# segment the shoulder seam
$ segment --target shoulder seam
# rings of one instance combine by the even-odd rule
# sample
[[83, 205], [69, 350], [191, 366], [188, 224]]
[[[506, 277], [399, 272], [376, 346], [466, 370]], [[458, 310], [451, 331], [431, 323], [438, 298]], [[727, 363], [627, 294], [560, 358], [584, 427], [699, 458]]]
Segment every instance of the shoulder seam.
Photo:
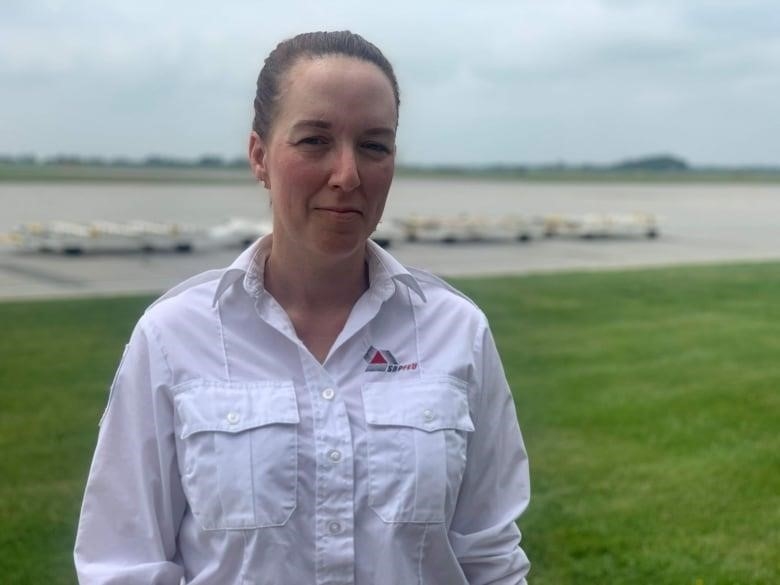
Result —
[[140, 330], [146, 338], [148, 343], [153, 342], [158, 348], [167, 372], [168, 378], [172, 384], [173, 378], [173, 370], [171, 366], [169, 355], [162, 340], [162, 336], [159, 329], [150, 316], [144, 314], [139, 320], [138, 325]]
[[145, 313], [158, 304], [165, 300], [176, 297], [182, 293], [199, 285], [219, 280], [226, 271], [225, 269], [213, 269], [202, 272], [183, 281], [166, 291], [155, 300], [146, 308]]
[[407, 270], [418, 280], [423, 283], [443, 288], [467, 301], [479, 310], [479, 306], [469, 297], [461, 291], [454, 287], [443, 279], [427, 271], [420, 269], [411, 267], [407, 267]]

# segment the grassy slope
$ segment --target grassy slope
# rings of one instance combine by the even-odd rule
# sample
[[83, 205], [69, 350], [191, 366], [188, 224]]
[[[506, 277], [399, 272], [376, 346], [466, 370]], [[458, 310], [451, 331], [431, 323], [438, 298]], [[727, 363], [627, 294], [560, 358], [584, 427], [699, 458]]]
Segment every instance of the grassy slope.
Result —
[[[532, 459], [534, 502], [521, 523], [525, 536], [524, 546], [534, 562], [533, 585], [688, 584], [692, 585], [765, 584], [778, 582], [780, 511], [780, 404], [779, 265], [752, 265], [457, 281], [488, 312], [516, 395], [521, 422]], [[76, 516], [107, 387], [130, 329], [149, 298], [0, 304], [0, 453], [0, 574], [9, 584], [74, 584], [70, 559]]]
[[536, 566], [534, 585], [589, 584], [778, 584], [780, 561], [780, 339], [780, 266], [761, 265], [554, 276], [458, 283], [484, 306], [492, 320], [513, 389], [532, 462], [534, 503], [521, 523], [526, 536], [526, 547]]
[[97, 422], [105, 404], [107, 388], [130, 330], [146, 301], [138, 299], [92, 300], [0, 304], [0, 321], [3, 325], [0, 339], [0, 496], [0, 582], [27, 585], [74, 583], [71, 556], [76, 517], [97, 430]]

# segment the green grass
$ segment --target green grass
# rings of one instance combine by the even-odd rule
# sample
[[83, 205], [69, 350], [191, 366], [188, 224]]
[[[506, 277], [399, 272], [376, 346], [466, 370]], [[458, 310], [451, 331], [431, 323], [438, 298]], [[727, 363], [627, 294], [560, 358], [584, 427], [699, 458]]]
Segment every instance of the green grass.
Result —
[[97, 422], [107, 399], [107, 389], [127, 338], [148, 299], [128, 298], [0, 304], [0, 475], [0, 583], [20, 585], [71, 584], [76, 582], [72, 566], [72, 548], [81, 495], [97, 433]]
[[780, 267], [776, 263], [612, 273], [576, 274], [458, 282], [490, 315], [516, 400], [531, 459], [533, 497], [531, 507], [521, 522], [526, 548], [534, 564], [533, 585], [592, 584], [662, 584], [723, 585], [780, 583], [780, 314]]
[[[537, 276], [455, 282], [488, 312], [510, 378], [531, 459], [533, 503], [521, 521], [525, 547], [533, 563], [531, 585], [768, 585], [780, 582], [780, 312], [780, 264], [747, 265]], [[0, 304], [0, 518], [0, 581], [18, 584], [74, 584], [71, 553], [79, 504], [107, 388], [129, 332], [149, 297]]]

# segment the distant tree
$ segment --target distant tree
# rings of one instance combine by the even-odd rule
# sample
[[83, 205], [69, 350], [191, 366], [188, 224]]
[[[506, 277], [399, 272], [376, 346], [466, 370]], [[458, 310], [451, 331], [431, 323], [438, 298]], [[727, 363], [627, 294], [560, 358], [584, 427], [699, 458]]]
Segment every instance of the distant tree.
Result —
[[217, 167], [224, 167], [224, 161], [222, 157], [218, 155], [203, 155], [197, 160], [196, 166], [213, 168]]
[[176, 167], [191, 166], [191, 163], [188, 163], [180, 159], [158, 155], [149, 155], [144, 159], [143, 166], [156, 167]]
[[56, 165], [71, 166], [82, 165], [83, 163], [82, 159], [78, 155], [60, 154], [48, 158], [45, 160], [45, 164], [50, 165]]
[[628, 160], [617, 163], [612, 168], [616, 170], [621, 170], [668, 171], [684, 171], [690, 168], [688, 164], [684, 159], [671, 155], [654, 155], [636, 159]]

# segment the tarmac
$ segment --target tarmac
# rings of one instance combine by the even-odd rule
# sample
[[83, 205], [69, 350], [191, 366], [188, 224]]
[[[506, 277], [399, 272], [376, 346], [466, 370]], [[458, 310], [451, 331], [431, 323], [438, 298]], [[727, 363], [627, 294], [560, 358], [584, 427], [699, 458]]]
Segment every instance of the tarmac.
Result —
[[[713, 263], [780, 260], [780, 185], [723, 185], [537, 184], [504, 182], [422, 181], [408, 179], [396, 182], [384, 216], [391, 219], [413, 213], [451, 215], [460, 211], [501, 214], [516, 213], [531, 216], [560, 213], [576, 215], [588, 212], [645, 211], [657, 217], [661, 237], [612, 239], [538, 238], [528, 242], [449, 244], [400, 242], [389, 250], [404, 264], [425, 269], [445, 277], [525, 274], [556, 271], [581, 271]], [[228, 266], [241, 251], [237, 249], [196, 250], [190, 253], [147, 253], [63, 255], [20, 252], [0, 243], [0, 299], [22, 299], [159, 293], [201, 271]], [[19, 222], [60, 218], [78, 222], [98, 218], [121, 221], [139, 217], [163, 221], [169, 218], [205, 223], [229, 208], [236, 216], [250, 216], [263, 206], [255, 187], [205, 186], [68, 185], [6, 185], [0, 188], [0, 231], [6, 231]]]
[[[780, 260], [780, 235], [759, 237], [755, 234], [724, 234], [708, 237], [662, 232], [659, 238], [591, 239], [541, 238], [527, 242], [449, 244], [400, 242], [389, 249], [404, 264], [426, 269], [443, 277], [462, 276], [512, 275], [559, 271], [577, 271], [651, 267], [687, 264]], [[240, 252], [237, 248], [186, 253], [145, 253], [64, 255], [17, 252], [7, 247], [0, 250], [0, 299], [68, 298], [162, 292], [189, 277], [205, 270], [229, 265]]]

